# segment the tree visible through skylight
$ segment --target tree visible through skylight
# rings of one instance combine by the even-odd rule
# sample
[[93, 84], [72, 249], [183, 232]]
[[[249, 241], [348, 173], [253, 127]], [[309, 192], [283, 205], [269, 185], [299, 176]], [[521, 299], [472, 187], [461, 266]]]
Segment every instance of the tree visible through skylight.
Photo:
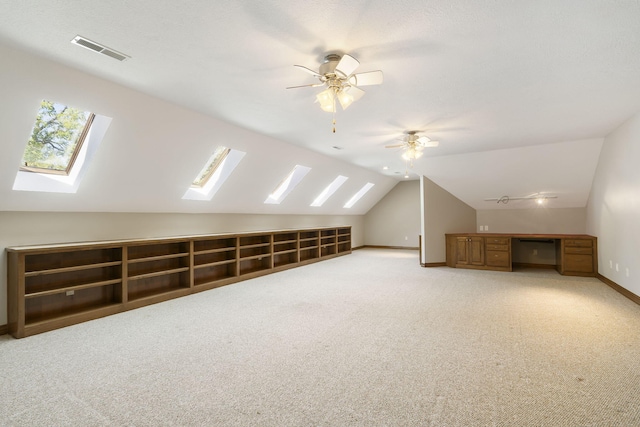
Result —
[[93, 121], [94, 116], [91, 112], [86, 112], [54, 102], [43, 100], [38, 111], [34, 125], [22, 159], [21, 170], [44, 173], [68, 174], [75, 160]]

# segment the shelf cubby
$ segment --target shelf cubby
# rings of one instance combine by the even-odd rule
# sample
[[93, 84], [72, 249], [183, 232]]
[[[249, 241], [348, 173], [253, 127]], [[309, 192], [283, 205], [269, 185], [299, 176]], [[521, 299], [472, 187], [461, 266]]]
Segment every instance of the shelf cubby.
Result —
[[188, 267], [169, 271], [159, 272], [142, 276], [138, 276], [135, 280], [129, 279], [128, 284], [128, 300], [131, 301], [166, 293], [189, 287], [189, 273]]
[[265, 256], [259, 256], [257, 255], [252, 257], [242, 258], [239, 261], [239, 275], [245, 275], [258, 272], [267, 270], [272, 268], [271, 263], [271, 255]]
[[194, 269], [194, 285], [199, 286], [213, 283], [219, 281], [232, 278], [236, 276], [236, 260], [234, 259], [209, 264], [196, 266]]
[[25, 322], [27, 325], [48, 320], [52, 321], [62, 317], [98, 309], [112, 305], [116, 305], [121, 302], [120, 281], [106, 285], [103, 285], [72, 290], [69, 295], [64, 291], [52, 294], [44, 294], [41, 296], [34, 296], [25, 298], [24, 304], [25, 308]]
[[202, 240], [194, 240], [194, 253], [206, 253], [224, 251], [235, 250], [236, 246], [236, 237], [230, 237], [226, 238], [222, 238]]

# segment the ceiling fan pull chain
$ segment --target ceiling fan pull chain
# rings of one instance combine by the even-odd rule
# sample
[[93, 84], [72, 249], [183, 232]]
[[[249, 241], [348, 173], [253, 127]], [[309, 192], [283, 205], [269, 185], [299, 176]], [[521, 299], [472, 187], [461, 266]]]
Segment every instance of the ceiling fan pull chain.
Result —
[[335, 100], [335, 96], [333, 99], [333, 104], [332, 121], [333, 128], [332, 129], [332, 133], [336, 133], [336, 126], [335, 128], [336, 122], [335, 117], [336, 111]]

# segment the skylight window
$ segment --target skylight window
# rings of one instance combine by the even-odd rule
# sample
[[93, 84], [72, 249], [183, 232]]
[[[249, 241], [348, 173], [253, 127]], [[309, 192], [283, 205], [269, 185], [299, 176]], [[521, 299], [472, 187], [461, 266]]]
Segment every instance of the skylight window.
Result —
[[54, 102], [43, 100], [38, 111], [34, 125], [23, 156], [20, 169], [24, 171], [68, 175], [74, 164], [88, 134], [95, 117], [93, 113], [83, 111]]
[[367, 183], [344, 205], [344, 208], [350, 208], [361, 198], [375, 185], [372, 183]]
[[299, 183], [311, 169], [311, 168], [299, 165], [296, 165], [294, 168], [266, 199], [264, 203], [267, 204], [280, 204], [287, 196]]
[[191, 185], [182, 198], [192, 200], [211, 200], [215, 194], [237, 166], [246, 153], [241, 151], [232, 149], [222, 146], [218, 146], [212, 155], [193, 181]]
[[319, 207], [323, 205], [335, 192], [348, 178], [344, 176], [339, 175], [335, 180], [326, 187], [323, 191], [313, 202], [310, 206], [315, 207]]
[[38, 108], [34, 125], [28, 139], [12, 190], [66, 193], [75, 193], [87, 169], [106, 133], [112, 119], [108, 117], [84, 111], [55, 102], [43, 100]]
[[209, 159], [192, 184], [192, 187], [203, 187], [211, 177], [218, 167], [226, 157], [230, 151], [226, 146], [218, 146], [212, 156]]

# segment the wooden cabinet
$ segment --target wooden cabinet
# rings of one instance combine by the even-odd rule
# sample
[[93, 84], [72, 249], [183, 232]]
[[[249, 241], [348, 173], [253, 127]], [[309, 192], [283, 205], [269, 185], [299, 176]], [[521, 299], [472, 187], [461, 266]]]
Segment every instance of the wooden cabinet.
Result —
[[512, 271], [512, 239], [526, 239], [553, 240], [556, 244], [556, 268], [562, 275], [594, 276], [597, 274], [597, 239], [592, 236], [584, 235], [500, 234], [494, 235], [484, 234], [446, 234], [446, 263], [449, 267]]
[[561, 274], [570, 275], [594, 275], [597, 270], [596, 245], [595, 239], [583, 239], [573, 238], [571, 239], [565, 239], [560, 242], [559, 251], [557, 248], [558, 270]]
[[490, 267], [497, 267], [511, 270], [511, 239], [503, 237], [490, 236], [485, 238], [486, 244], [486, 265]]
[[456, 245], [457, 249], [456, 254], [456, 264], [460, 266], [483, 266], [485, 263], [485, 242], [484, 237], [475, 236], [471, 237], [464, 236], [456, 238]]
[[8, 247], [8, 283], [9, 331], [14, 337], [19, 338], [101, 317], [297, 266], [351, 253], [351, 227], [340, 227], [183, 237], [179, 238], [153, 239], [18, 247]]

